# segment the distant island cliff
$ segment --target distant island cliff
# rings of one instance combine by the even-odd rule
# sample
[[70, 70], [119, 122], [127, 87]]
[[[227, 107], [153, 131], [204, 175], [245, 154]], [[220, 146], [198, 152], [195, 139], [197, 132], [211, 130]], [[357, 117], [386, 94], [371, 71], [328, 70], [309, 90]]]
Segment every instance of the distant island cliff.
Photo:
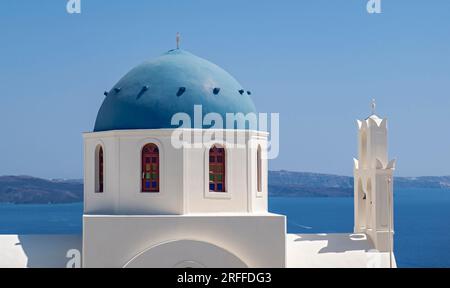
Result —
[[0, 203], [29, 204], [65, 203], [83, 202], [83, 180], [51, 180], [43, 179], [27, 176], [0, 176]]
[[[353, 197], [353, 177], [324, 174], [301, 172], [282, 171], [269, 171], [269, 196], [278, 197]], [[450, 176], [444, 176], [440, 177], [395, 177], [394, 183], [395, 189], [418, 188], [446, 188], [450, 189]]]
[[[29, 204], [66, 203], [83, 202], [83, 182], [81, 179], [69, 180], [55, 179], [51, 180], [43, 179], [27, 176], [0, 176], [0, 203]], [[353, 177], [314, 173], [285, 171], [269, 171], [269, 195], [272, 197], [353, 197]], [[450, 191], [450, 176], [445, 176], [441, 177], [395, 177], [395, 188], [448, 188]]]

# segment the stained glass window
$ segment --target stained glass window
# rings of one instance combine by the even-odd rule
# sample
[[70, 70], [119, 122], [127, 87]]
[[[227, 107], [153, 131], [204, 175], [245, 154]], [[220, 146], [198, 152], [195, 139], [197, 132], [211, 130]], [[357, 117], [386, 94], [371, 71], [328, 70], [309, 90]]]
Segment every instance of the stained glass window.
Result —
[[142, 172], [141, 170], [142, 176], [142, 192], [147, 193], [155, 193], [159, 192], [160, 186], [160, 173], [159, 169], [160, 165], [159, 156], [159, 149], [155, 144], [151, 143], [144, 146], [142, 153]]
[[209, 188], [211, 192], [226, 192], [225, 185], [225, 158], [226, 160], [225, 153], [225, 149], [217, 146], [213, 146], [209, 151]]

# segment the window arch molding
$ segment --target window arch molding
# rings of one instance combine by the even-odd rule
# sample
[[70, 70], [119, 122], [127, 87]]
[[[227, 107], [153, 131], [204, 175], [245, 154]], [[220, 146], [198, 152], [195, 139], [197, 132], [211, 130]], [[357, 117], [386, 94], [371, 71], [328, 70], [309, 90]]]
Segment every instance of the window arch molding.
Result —
[[[222, 142], [212, 142], [214, 143], [205, 144], [204, 155], [204, 197], [209, 198], [230, 199], [232, 196], [232, 181], [230, 181], [231, 176], [230, 169], [230, 158], [231, 160], [230, 154], [232, 153], [230, 149], [228, 149], [226, 144]], [[224, 163], [224, 176], [225, 180], [224, 182], [225, 188], [225, 192], [216, 192], [210, 190], [210, 151], [214, 146], [221, 149], [224, 149], [225, 158], [223, 159]]]
[[[165, 157], [164, 148], [160, 140], [153, 138], [145, 138], [138, 142], [136, 149], [135, 165], [136, 169], [135, 181], [135, 185], [137, 193], [143, 196], [150, 197], [159, 197], [165, 193], [166, 173]], [[158, 148], [159, 152], [159, 192], [151, 192], [143, 191], [142, 182], [143, 163], [142, 162], [143, 151], [146, 145], [153, 144]]]
[[94, 154], [93, 152], [94, 158], [94, 174], [93, 180], [94, 192], [97, 194], [101, 194], [105, 192], [106, 184], [106, 176], [107, 178], [106, 169], [106, 164], [105, 166], [106, 158], [106, 150], [103, 141], [99, 140], [94, 144]]
[[249, 197], [249, 202], [251, 202], [253, 197], [260, 198], [264, 198], [267, 194], [267, 156], [268, 158], [267, 149], [267, 143], [265, 138], [261, 137], [254, 137], [248, 141], [247, 155], [247, 160], [249, 164], [247, 170], [249, 182], [248, 181]]

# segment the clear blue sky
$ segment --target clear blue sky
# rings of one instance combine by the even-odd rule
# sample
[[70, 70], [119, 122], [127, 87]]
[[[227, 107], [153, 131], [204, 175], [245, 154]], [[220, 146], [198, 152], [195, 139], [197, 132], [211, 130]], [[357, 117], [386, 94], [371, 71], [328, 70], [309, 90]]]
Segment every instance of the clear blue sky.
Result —
[[182, 32], [182, 47], [223, 67], [253, 92], [253, 98], [259, 112], [279, 112], [281, 124], [281, 153], [278, 159], [271, 161], [271, 168], [352, 175], [352, 158], [356, 153], [356, 119], [368, 116], [370, 99], [376, 97], [380, 116], [388, 116], [390, 123], [390, 155], [399, 159], [397, 176], [450, 175], [450, 0], [418, 1], [382, 0], [383, 15], [369, 15], [365, 9], [367, 0], [219, 1], [204, 0], [182, 1], [82, 0], [82, 15], [68, 15], [65, 10], [66, 0], [1, 0], [0, 6], [0, 174], [25, 174], [49, 178], [80, 178], [82, 174], [82, 131], [92, 131], [97, 111], [103, 99], [103, 91], [108, 90], [130, 69], [145, 60], [156, 57], [175, 46], [175, 32]]

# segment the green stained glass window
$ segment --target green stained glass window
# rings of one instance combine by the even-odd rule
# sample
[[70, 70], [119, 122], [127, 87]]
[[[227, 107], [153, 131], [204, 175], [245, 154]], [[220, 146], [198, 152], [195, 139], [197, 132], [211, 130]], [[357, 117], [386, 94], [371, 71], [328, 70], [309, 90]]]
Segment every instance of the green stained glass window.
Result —
[[226, 192], [225, 185], [225, 171], [226, 159], [225, 155], [226, 151], [222, 148], [219, 148], [214, 145], [209, 152], [209, 186], [211, 192]]
[[156, 144], [150, 143], [143, 147], [141, 158], [142, 168], [142, 185], [141, 191], [144, 192], [155, 192], [155, 193], [159, 192], [160, 183], [159, 174], [160, 165], [159, 160], [159, 150]]

